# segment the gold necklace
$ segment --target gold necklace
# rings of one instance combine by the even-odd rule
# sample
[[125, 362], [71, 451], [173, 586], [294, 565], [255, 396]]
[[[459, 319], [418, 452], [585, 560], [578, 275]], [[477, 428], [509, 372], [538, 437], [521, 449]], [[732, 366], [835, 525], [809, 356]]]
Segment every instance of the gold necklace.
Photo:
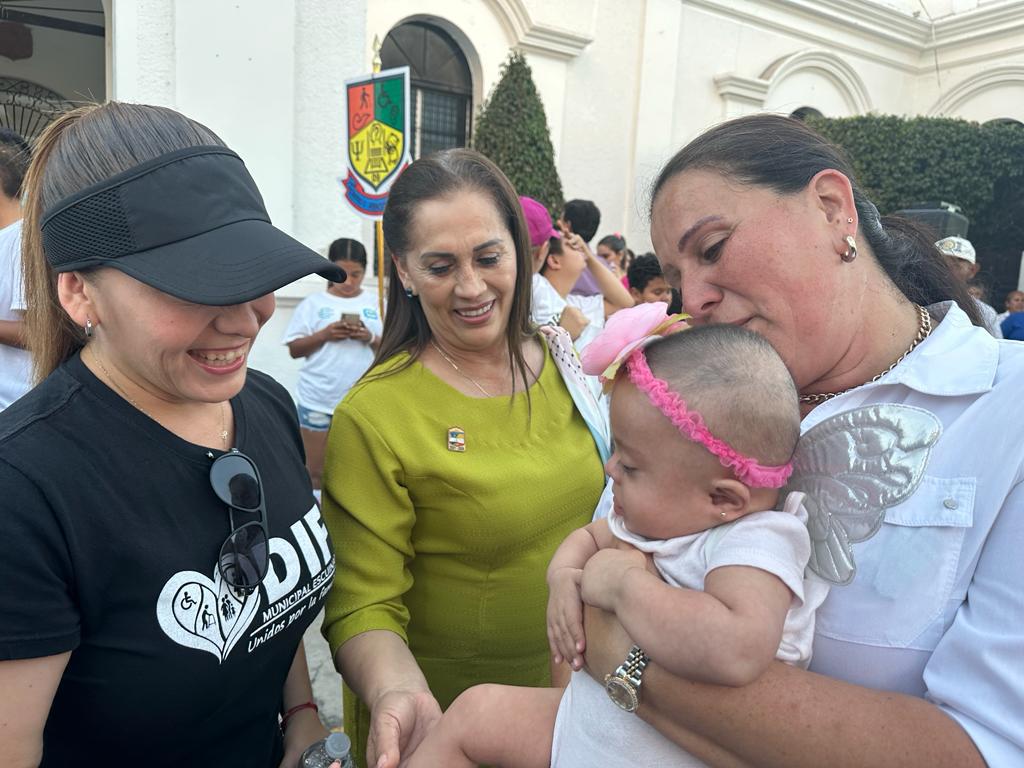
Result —
[[490, 398], [492, 395], [481, 385], [476, 380], [460, 369], [458, 365], [431, 339], [430, 343], [438, 352], [458, 374], [470, 382], [486, 397]]
[[[153, 421], [159, 421], [145, 410], [136, 400], [131, 397], [110, 373], [105, 366], [95, 349], [90, 348], [94, 359], [106, 377], [114, 386], [121, 395], [134, 407]], [[226, 426], [223, 400], [220, 404], [220, 429], [219, 436], [223, 446], [226, 448], [228, 443], [228, 434]]]
[[889, 373], [911, 353], [922, 341], [930, 335], [932, 328], [930, 315], [924, 307], [915, 304], [919, 314], [919, 325], [918, 332], [911, 344], [889, 367], [862, 384], [853, 386], [838, 392], [803, 395], [799, 395], [799, 402], [803, 404], [812, 404], [817, 405], [851, 391], [865, 384], [876, 382]]

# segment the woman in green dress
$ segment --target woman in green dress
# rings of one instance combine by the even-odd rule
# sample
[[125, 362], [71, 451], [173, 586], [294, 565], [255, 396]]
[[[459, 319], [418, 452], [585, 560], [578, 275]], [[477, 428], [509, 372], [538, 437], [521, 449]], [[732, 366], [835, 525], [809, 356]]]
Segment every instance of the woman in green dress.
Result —
[[346, 683], [345, 724], [364, 764], [395, 768], [459, 692], [483, 681], [542, 686], [551, 683], [545, 627], [546, 565], [557, 544], [572, 530], [589, 521], [604, 484], [603, 462], [607, 457], [607, 424], [575, 360], [567, 334], [530, 325], [531, 265], [527, 230], [516, 194], [498, 167], [471, 150], [449, 150], [420, 159], [407, 168], [392, 188], [382, 224], [390, 252], [388, 313], [375, 365], [338, 406], [329, 436], [323, 479], [325, 516], [339, 553], [338, 576], [328, 601], [324, 632]]

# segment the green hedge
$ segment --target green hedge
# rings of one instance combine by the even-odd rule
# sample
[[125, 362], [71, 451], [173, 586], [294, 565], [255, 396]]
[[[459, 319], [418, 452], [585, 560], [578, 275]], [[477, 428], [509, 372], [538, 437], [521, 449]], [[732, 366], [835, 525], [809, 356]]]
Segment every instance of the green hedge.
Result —
[[564, 201], [561, 183], [554, 162], [554, 155], [544, 108], [536, 89], [529, 66], [520, 52], [514, 50], [502, 67], [501, 76], [481, 110], [475, 127], [473, 146], [497, 164], [508, 177], [519, 194], [529, 196], [543, 203], [555, 218], [561, 215]]
[[970, 222], [968, 236], [978, 251], [984, 280], [992, 289], [989, 301], [1001, 312], [1003, 295], [1016, 286], [1021, 253], [1024, 248], [1024, 127], [1016, 123], [991, 123], [982, 125], [957, 119], [885, 116], [863, 116], [837, 119], [810, 117], [806, 122], [846, 151], [854, 166], [860, 185], [883, 213], [890, 213], [920, 201], [946, 201], [960, 206]]

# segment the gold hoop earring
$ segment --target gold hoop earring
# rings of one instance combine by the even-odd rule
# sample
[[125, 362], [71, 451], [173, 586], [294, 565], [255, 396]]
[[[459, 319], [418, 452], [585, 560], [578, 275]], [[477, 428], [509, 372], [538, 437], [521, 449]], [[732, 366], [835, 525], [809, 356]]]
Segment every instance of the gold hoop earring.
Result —
[[857, 247], [853, 235], [848, 235], [844, 238], [848, 248], [841, 254], [842, 260], [847, 263], [853, 262], [857, 256]]

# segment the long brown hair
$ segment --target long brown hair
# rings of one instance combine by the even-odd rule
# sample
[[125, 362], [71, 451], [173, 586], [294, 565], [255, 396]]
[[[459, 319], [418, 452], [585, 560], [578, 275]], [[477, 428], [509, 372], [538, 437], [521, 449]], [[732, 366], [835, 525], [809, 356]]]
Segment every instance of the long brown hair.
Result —
[[660, 191], [671, 178], [687, 170], [701, 169], [715, 171], [737, 182], [768, 188], [780, 194], [794, 194], [804, 189], [818, 172], [831, 168], [845, 175], [851, 184], [860, 227], [878, 262], [894, 285], [906, 298], [922, 306], [945, 300], [954, 300], [975, 325], [984, 325], [976, 304], [967, 292], [965, 283], [953, 275], [928, 233], [920, 226], [906, 219], [889, 216], [881, 217], [877, 209], [858, 186], [851, 164], [843, 152], [801, 121], [790, 117], [772, 114], [757, 114], [741, 117], [715, 126], [686, 145], [665, 165], [654, 184], [651, 196], [651, 210]]
[[[506, 338], [513, 374], [518, 373], [526, 387], [528, 370], [522, 348], [524, 341], [536, 333], [530, 319], [531, 285], [532, 272], [528, 232], [518, 198], [510, 182], [496, 165], [480, 153], [470, 149], [452, 149], [431, 154], [414, 162], [404, 170], [390, 191], [383, 217], [383, 233], [388, 249], [399, 258], [404, 258], [411, 246], [410, 231], [417, 211], [423, 202], [446, 197], [467, 189], [481, 192], [492, 201], [511, 235], [516, 250], [516, 284], [506, 334]], [[403, 350], [409, 353], [409, 361], [388, 373], [397, 372], [418, 358], [433, 336], [418, 298], [406, 296], [393, 259], [388, 267], [388, 302], [382, 337], [374, 365], [386, 361]]]
[[[84, 106], [65, 113], [52, 122], [38, 139], [25, 181], [26, 203], [24, 213], [22, 254], [26, 305], [26, 340], [32, 356], [34, 379], [38, 383], [85, 345], [85, 336], [60, 305], [57, 292], [57, 275], [47, 262], [43, 248], [40, 224], [45, 212], [59, 200], [144, 162], [171, 151], [193, 146], [224, 145], [218, 136], [204, 126], [168, 108], [144, 105], [110, 102], [105, 104]], [[94, 279], [93, 269], [81, 272], [85, 280]]]

